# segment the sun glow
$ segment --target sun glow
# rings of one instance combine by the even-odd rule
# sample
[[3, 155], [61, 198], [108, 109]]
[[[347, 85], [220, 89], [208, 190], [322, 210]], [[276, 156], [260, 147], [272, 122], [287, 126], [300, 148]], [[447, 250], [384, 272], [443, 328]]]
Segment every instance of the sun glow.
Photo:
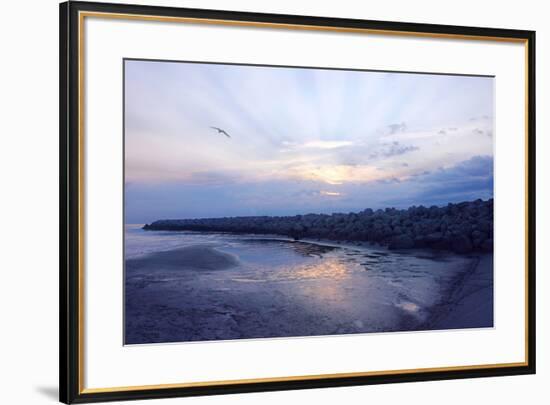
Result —
[[341, 196], [341, 194], [340, 192], [330, 191], [321, 191], [320, 194], [326, 196]]
[[345, 183], [350, 183], [354, 182], [359, 183], [365, 183], [381, 179], [388, 176], [377, 171], [375, 167], [367, 166], [338, 165], [326, 166], [308, 166], [296, 167], [291, 174], [292, 177], [304, 180], [308, 180], [325, 183], [329, 185], [341, 185]]
[[302, 145], [302, 147], [306, 148], [329, 149], [334, 149], [353, 145], [353, 142], [349, 141], [322, 141], [318, 140], [320, 141], [313, 141], [307, 142]]

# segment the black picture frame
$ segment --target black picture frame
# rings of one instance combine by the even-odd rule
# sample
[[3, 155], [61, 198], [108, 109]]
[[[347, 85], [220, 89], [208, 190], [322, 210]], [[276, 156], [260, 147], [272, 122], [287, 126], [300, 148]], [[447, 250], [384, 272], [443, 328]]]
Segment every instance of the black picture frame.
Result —
[[[363, 20], [194, 9], [151, 6], [98, 3], [72, 1], [60, 4], [59, 11], [60, 35], [59, 39], [60, 59], [59, 83], [60, 99], [59, 111], [60, 141], [59, 147], [60, 157], [60, 250], [59, 328], [60, 342], [59, 374], [60, 402], [74, 403], [206, 395], [374, 384], [529, 374], [535, 373], [536, 352], [535, 297], [535, 31]], [[135, 15], [194, 18], [308, 26], [378, 30], [392, 32], [484, 38], [489, 37], [524, 41], [527, 48], [527, 105], [527, 189], [526, 194], [528, 215], [527, 220], [527, 315], [528, 327], [526, 332], [527, 356], [525, 364], [511, 367], [483, 367], [415, 372], [406, 372], [397, 374], [318, 378], [312, 379], [258, 382], [186, 387], [158, 388], [153, 387], [136, 390], [107, 390], [103, 392], [87, 392], [82, 389], [81, 375], [83, 368], [80, 353], [81, 347], [80, 336], [82, 315], [79, 264], [80, 247], [79, 210], [81, 195], [80, 190], [83, 180], [79, 171], [79, 46], [79, 16], [81, 12], [121, 13]]]

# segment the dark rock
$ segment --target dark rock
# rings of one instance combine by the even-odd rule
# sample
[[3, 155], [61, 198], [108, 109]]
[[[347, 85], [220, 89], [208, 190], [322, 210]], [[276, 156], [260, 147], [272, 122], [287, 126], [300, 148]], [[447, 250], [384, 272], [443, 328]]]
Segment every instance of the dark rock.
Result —
[[415, 247], [415, 243], [413, 239], [408, 235], [404, 234], [405, 235], [400, 235], [392, 237], [392, 238], [389, 245], [389, 249], [410, 249]]
[[478, 230], [474, 230], [471, 235], [472, 237], [472, 242], [474, 246], [474, 247], [479, 248], [488, 237], [489, 236], [485, 233]]
[[491, 213], [491, 220], [485, 219], [478, 221], [478, 229], [483, 232], [488, 232], [492, 231], [492, 210]]
[[308, 214], [283, 217], [265, 216], [210, 218], [173, 220], [160, 220], [144, 226], [143, 230], [183, 231], [181, 230], [284, 235], [297, 239], [304, 238], [329, 239], [339, 241], [366, 241], [388, 246], [393, 249], [405, 249], [414, 247], [450, 250], [460, 253], [468, 253], [472, 251], [480, 251], [489, 252], [493, 250], [493, 199], [486, 201], [479, 200], [437, 207], [413, 206], [403, 211], [393, 208], [372, 210], [367, 208], [359, 213]]
[[492, 252], [493, 250], [493, 240], [491, 239], [487, 239], [480, 246], [482, 251], [487, 252]]
[[441, 241], [443, 237], [443, 233], [439, 232], [435, 232], [427, 235], [426, 235], [424, 239], [427, 244], [429, 245], [437, 243]]
[[422, 248], [427, 247], [427, 243], [425, 237], [421, 236], [416, 236], [414, 239], [414, 243], [415, 247], [420, 248]]
[[431, 243], [429, 246], [434, 249], [439, 250], [451, 250], [452, 242], [453, 238], [451, 234], [447, 233], [443, 235], [443, 236], [439, 241]]
[[473, 250], [473, 246], [470, 240], [467, 236], [463, 235], [461, 235], [452, 240], [452, 242], [451, 247], [454, 252], [459, 253], [468, 253], [472, 251]]

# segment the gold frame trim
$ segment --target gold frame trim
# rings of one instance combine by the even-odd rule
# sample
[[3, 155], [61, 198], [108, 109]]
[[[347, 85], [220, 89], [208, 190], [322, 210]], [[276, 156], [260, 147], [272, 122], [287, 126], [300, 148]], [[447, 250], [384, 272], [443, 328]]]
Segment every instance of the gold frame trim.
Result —
[[239, 384], [248, 384], [272, 382], [281, 382], [303, 380], [312, 380], [336, 378], [359, 377], [383, 375], [391, 375], [411, 373], [426, 373], [442, 371], [454, 371], [483, 369], [504, 368], [522, 366], [526, 365], [525, 361], [516, 363], [508, 363], [483, 365], [442, 367], [414, 369], [402, 369], [383, 371], [340, 373], [311, 375], [280, 377], [227, 380], [184, 383], [162, 384], [134, 386], [127, 386], [103, 388], [96, 388], [84, 389], [81, 393], [90, 394], [95, 393], [116, 392], [139, 391], [153, 389], [188, 388], [191, 387], [202, 387], [226, 385]]
[[[519, 367], [529, 365], [529, 304], [529, 266], [528, 262], [529, 234], [528, 222], [529, 216], [528, 200], [529, 190], [528, 174], [529, 112], [529, 88], [528, 84], [529, 74], [529, 40], [520, 38], [420, 32], [326, 26], [317, 26], [282, 23], [273, 23], [216, 19], [129, 14], [125, 13], [91, 12], [82, 11], [78, 12], [78, 91], [79, 95], [78, 118], [78, 176], [79, 180], [78, 191], [79, 200], [78, 209], [78, 225], [79, 229], [78, 242], [79, 255], [78, 264], [78, 287], [79, 291], [78, 310], [78, 355], [79, 359], [78, 376], [78, 394], [89, 394], [140, 391], [158, 389], [222, 386], [240, 384], [244, 385], [259, 383], [298, 381], [338, 378], [359, 377], [447, 371], [457, 371]], [[96, 388], [84, 388], [85, 373], [84, 362], [84, 227], [84, 132], [85, 125], [84, 116], [84, 46], [85, 42], [84, 29], [84, 21], [86, 17], [178, 23], [218, 25], [242, 27], [254, 27], [274, 29], [288, 29], [310, 31], [321, 31], [422, 38], [440, 38], [445, 39], [516, 43], [523, 43], [525, 48], [525, 211], [525, 360], [521, 362], [442, 367], [388, 370], [361, 372], [306, 375], [228, 380], [112, 387]]]

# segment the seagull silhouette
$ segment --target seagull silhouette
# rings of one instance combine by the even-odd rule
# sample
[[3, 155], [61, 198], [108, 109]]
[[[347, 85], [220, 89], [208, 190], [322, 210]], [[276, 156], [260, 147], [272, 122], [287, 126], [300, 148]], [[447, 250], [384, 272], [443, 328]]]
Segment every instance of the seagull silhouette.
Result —
[[231, 137], [226, 131], [222, 129], [217, 127], [211, 126], [210, 128], [217, 130], [219, 134], [220, 133], [223, 134], [229, 138], [231, 138]]

